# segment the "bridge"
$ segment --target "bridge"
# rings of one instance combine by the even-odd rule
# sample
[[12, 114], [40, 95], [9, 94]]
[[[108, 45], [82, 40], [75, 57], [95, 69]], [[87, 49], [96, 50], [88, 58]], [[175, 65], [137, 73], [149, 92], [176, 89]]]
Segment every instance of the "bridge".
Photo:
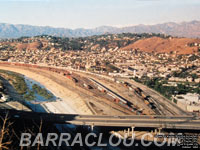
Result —
[[43, 120], [44, 122], [48, 122], [60, 124], [67, 124], [82, 125], [86, 125], [94, 127], [95, 126], [119, 127], [146, 128], [160, 128], [164, 129], [191, 130], [200, 130], [200, 117], [196, 116], [163, 116], [157, 115], [153, 116], [141, 115], [119, 116], [104, 116], [90, 115], [68, 114], [58, 114], [46, 113], [30, 112], [14, 110], [6, 109], [0, 109], [0, 114], [3, 118], [7, 114], [9, 118], [18, 119], [34, 120], [37, 121]]

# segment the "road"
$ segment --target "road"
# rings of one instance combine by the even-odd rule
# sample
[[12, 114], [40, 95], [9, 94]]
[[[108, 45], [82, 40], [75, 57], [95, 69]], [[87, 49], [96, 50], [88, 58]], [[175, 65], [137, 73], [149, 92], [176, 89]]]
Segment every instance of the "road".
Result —
[[156, 128], [171, 129], [175, 129], [196, 130], [200, 130], [200, 118], [195, 116], [139, 116], [135, 115], [129, 116], [108, 116], [88, 115], [84, 115], [62, 114], [57, 114], [41, 113], [29, 112], [13, 110], [0, 110], [0, 114], [4, 117], [7, 113], [9, 118], [19, 119], [23, 119], [39, 121], [42, 120], [46, 122], [50, 122], [62, 124], [68, 124], [83, 125], [98, 126], [102, 126], [123, 127], [130, 127], [149, 128]]

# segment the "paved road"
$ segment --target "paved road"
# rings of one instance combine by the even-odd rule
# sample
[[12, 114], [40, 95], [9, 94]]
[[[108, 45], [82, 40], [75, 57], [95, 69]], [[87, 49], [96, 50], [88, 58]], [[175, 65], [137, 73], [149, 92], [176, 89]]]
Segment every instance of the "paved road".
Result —
[[67, 124], [84, 125], [103, 126], [124, 127], [134, 127], [153, 128], [176, 129], [198, 130], [200, 130], [200, 118], [195, 116], [140, 116], [136, 115], [130, 116], [103, 116], [87, 115], [83, 115], [61, 114], [55, 114], [41, 113], [29, 112], [13, 110], [0, 110], [0, 114], [3, 116], [4, 115], [9, 114], [9, 118], [34, 120], [37, 121], [41, 120], [41, 119], [46, 122], [50, 122], [62, 124]]

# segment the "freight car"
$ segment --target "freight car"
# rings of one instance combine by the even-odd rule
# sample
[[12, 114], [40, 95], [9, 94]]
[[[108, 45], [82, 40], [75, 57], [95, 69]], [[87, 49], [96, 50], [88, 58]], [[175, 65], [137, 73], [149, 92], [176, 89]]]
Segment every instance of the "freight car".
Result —
[[73, 77], [72, 76], [72, 81], [74, 81], [76, 83], [79, 81], [75, 78]]
[[127, 104], [127, 101], [126, 101], [119, 97], [110, 92], [108, 92], [108, 95], [112, 97], [114, 97], [112, 98], [119, 100], [117, 101], [122, 103], [120, 104]]
[[141, 97], [141, 93], [144, 91], [138, 87], [134, 89], [135, 93], [139, 94]]
[[70, 79], [71, 79], [71, 76], [70, 75], [66, 75], [67, 78]]
[[115, 103], [119, 103], [119, 99], [115, 98], [114, 101]]
[[99, 86], [98, 87], [98, 88], [101, 92], [106, 93], [106, 90], [103, 88]]
[[1, 63], [0, 61], [0, 64], [7, 65], [11, 65], [11, 63], [10, 62], [6, 62], [2, 61]]
[[148, 95], [147, 95], [142, 92], [141, 93], [142, 98], [147, 100], [148, 99]]
[[148, 105], [150, 104], [148, 100], [144, 100], [144, 102], [147, 106]]
[[35, 64], [31, 64], [19, 63], [3, 62], [0, 62], [0, 64], [9, 65], [19, 66], [24, 67], [32, 68], [36, 68], [49, 71], [55, 72], [61, 74], [65, 75], [63, 76], [69, 75], [71, 74], [67, 71], [63, 69], [60, 69], [53, 67], [40, 66]]
[[88, 90], [89, 89], [93, 89], [94, 88], [90, 85], [87, 85]]
[[131, 86], [128, 82], [124, 82], [124, 86], [126, 87], [130, 87]]
[[83, 83], [84, 87], [86, 87], [88, 89], [92, 89], [94, 88], [90, 85], [84, 83], [84, 85]]

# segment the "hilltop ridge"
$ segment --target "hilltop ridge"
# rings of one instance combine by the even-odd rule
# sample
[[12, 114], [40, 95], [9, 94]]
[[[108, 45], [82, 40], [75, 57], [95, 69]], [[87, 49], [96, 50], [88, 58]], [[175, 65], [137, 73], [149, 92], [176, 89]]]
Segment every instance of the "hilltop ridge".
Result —
[[184, 38], [172, 38], [172, 37], [165, 39], [158, 37], [151, 37], [153, 38], [148, 38], [139, 40], [127, 46], [123, 47], [124, 50], [131, 49], [138, 49], [142, 51], [148, 52], [165, 53], [175, 52], [178, 54], [191, 54], [197, 52], [199, 47], [200, 39]]
[[67, 38], [59, 37], [44, 35], [32, 37], [22, 37], [17, 39], [1, 40], [0, 45], [0, 50], [16, 51], [33, 51], [41, 50], [48, 51], [50, 50], [71, 51], [69, 50], [76, 51], [80, 50], [85, 51], [92, 51], [103, 52], [121, 49], [124, 50], [138, 50], [150, 53], [154, 52], [155, 53], [166, 53], [189, 54], [193, 54], [200, 51], [200, 39], [188, 38], [181, 38], [160, 34], [138, 34], [125, 33], [121, 34], [109, 34], [94, 36], [74, 38]]
[[151, 25], [138, 25], [126, 27], [121, 27], [121, 28], [109, 26], [103, 26], [92, 29], [85, 29], [81, 28], [72, 30], [73, 29], [65, 28], [55, 28], [47, 26], [41, 26], [23, 25], [19, 24], [19, 25], [8, 24], [4, 23], [0, 23], [0, 38], [18, 38], [24, 36], [31, 36], [44, 35], [42, 34], [48, 35], [64, 37], [83, 37], [95, 35], [101, 35], [107, 33], [113, 34], [122, 33], [158, 33], [176, 36], [181, 37], [190, 37], [195, 38], [200, 37], [200, 21], [193, 21], [189, 22], [185, 22], [179, 23], [170, 22], [161, 24]]

